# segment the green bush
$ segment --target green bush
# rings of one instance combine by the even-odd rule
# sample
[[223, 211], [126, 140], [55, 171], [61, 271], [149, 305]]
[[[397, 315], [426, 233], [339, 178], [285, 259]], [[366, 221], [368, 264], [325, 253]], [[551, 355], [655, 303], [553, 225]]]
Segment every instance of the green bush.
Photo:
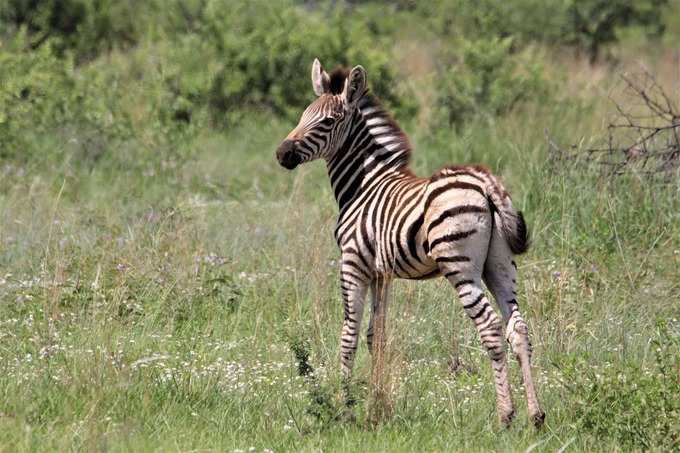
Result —
[[419, 13], [433, 22], [437, 33], [444, 36], [458, 36], [487, 38], [494, 37], [502, 38], [513, 37], [515, 46], [521, 47], [535, 41], [551, 45], [568, 45], [585, 52], [593, 62], [598, 57], [603, 46], [618, 40], [619, 31], [624, 27], [640, 26], [651, 36], [660, 36], [664, 30], [664, 15], [668, 0], [517, 0], [510, 2], [501, 2], [493, 0], [472, 1], [468, 0], [442, 0], [431, 2], [423, 2], [416, 7]]
[[559, 0], [516, 0], [512, 2], [501, 2], [493, 0], [481, 0], [477, 1], [463, 0], [441, 0], [430, 2], [423, 2], [418, 5], [417, 11], [433, 23], [436, 33], [442, 36], [456, 36], [489, 38], [490, 37], [506, 38], [511, 36], [515, 38], [516, 43], [535, 40], [543, 41], [558, 34], [566, 17], [565, 1]]
[[341, 8], [330, 11], [306, 11], [285, 2], [229, 2], [228, 8], [221, 0], [207, 3], [196, 22], [193, 31], [180, 37], [172, 47], [168, 56], [167, 81], [170, 91], [175, 94], [175, 101], [189, 108], [207, 107], [216, 121], [236, 119], [250, 110], [264, 108], [294, 120], [300, 113], [300, 109], [308, 104], [313, 97], [309, 76], [312, 60], [317, 57], [330, 69], [336, 65], [364, 65], [369, 73], [370, 86], [386, 103], [400, 111], [414, 107], [404, 101], [399, 95], [387, 45], [369, 31], [363, 22], [354, 20]]
[[[115, 6], [102, 0], [82, 1], [70, 0], [69, 5], [81, 5], [84, 16], [77, 14], [77, 24], [70, 28], [81, 31], [61, 35], [51, 34], [36, 46], [37, 25], [23, 25], [7, 36], [0, 49], [0, 131], [3, 135], [2, 157], [44, 162], [55, 156], [61, 162], [66, 153], [72, 153], [75, 162], [92, 162], [106, 155], [116, 155], [115, 159], [135, 159], [120, 151], [134, 147], [139, 153], [149, 149], [128, 143], [137, 140], [133, 127], [141, 127], [154, 134], [144, 140], [158, 145], [160, 136], [184, 130], [186, 122], [203, 128], [209, 122], [217, 126], [232, 124], [257, 109], [293, 121], [314, 97], [309, 76], [312, 60], [318, 56], [330, 69], [337, 64], [365, 66], [369, 73], [371, 88], [391, 107], [402, 113], [413, 108], [399, 92], [387, 44], [376, 38], [362, 21], [353, 21], [344, 8], [307, 11], [291, 3], [280, 3], [213, 0], [202, 2], [169, 2], [154, 27], [158, 35], [149, 34], [136, 47], [88, 61], [77, 59], [98, 50], [98, 37], [90, 37], [91, 48], [86, 46], [89, 27], [96, 30], [106, 35], [112, 11], [132, 3], [124, 2]], [[55, 14], [57, 2], [27, 2], [36, 24], [43, 13]], [[146, 20], [142, 10], [138, 18], [128, 20], [125, 15], [120, 24], [134, 23], [133, 28], [142, 28]], [[83, 42], [77, 41], [83, 30]], [[107, 153], [115, 145], [116, 153]], [[154, 2], [144, 2], [147, 8]], [[93, 7], [98, 14], [90, 14]]]
[[[0, 149], [0, 158], [12, 158], [27, 162], [33, 159], [44, 161], [54, 157], [60, 160], [64, 156], [54, 154], [69, 149], [76, 150], [77, 161], [90, 162], [99, 158], [105, 151], [106, 142], [115, 137], [124, 137], [130, 134], [130, 124], [126, 114], [120, 110], [118, 93], [112, 89], [111, 79], [101, 72], [76, 70], [72, 58], [58, 58], [49, 42], [34, 51], [29, 51], [28, 37], [22, 31], [0, 47], [0, 134], [3, 138], [3, 145]], [[53, 146], [57, 143], [68, 146]]]
[[515, 54], [511, 52], [513, 38], [479, 38], [473, 41], [463, 40], [460, 46], [460, 55], [455, 54], [443, 57], [445, 62], [450, 61], [442, 76], [437, 82], [438, 88], [437, 96], [436, 123], [443, 121], [449, 126], [460, 127], [473, 117], [482, 116], [493, 117], [505, 114], [520, 102], [531, 99], [540, 99], [548, 94], [548, 82], [542, 77], [541, 68], [530, 53]]
[[630, 26], [640, 26], [646, 29], [650, 35], [659, 36], [663, 33], [664, 29], [663, 17], [664, 7], [668, 4], [668, 0], [586, 0], [570, 0], [566, 5], [567, 20], [563, 34], [566, 42], [586, 51], [592, 63], [598, 58], [603, 45], [618, 41], [617, 33], [620, 28]]
[[577, 405], [578, 425], [599, 438], [606, 437], [614, 439], [622, 446], [647, 450], [677, 451], [680, 447], [680, 336], [671, 333], [665, 323], [660, 322], [651, 343], [654, 353], [654, 361], [648, 368], [638, 362], [628, 363], [615, 362], [612, 366], [594, 368], [583, 363], [574, 366], [568, 373], [571, 382], [568, 386]]
[[24, 28], [28, 31], [31, 47], [38, 47], [49, 41], [52, 48], [60, 55], [70, 52], [75, 53], [77, 62], [94, 57], [103, 51], [109, 51], [117, 47], [128, 47], [138, 42], [145, 22], [145, 13], [156, 9], [151, 1], [139, 2], [132, 0], [6, 0], [0, 7], [0, 25], [9, 30]]
[[[313, 97], [309, 77], [311, 62], [318, 57], [330, 71], [336, 65], [364, 65], [369, 73], [371, 89], [398, 114], [415, 114], [415, 104], [402, 94], [396, 80], [391, 54], [391, 43], [376, 13], [365, 17], [342, 4], [332, 8], [325, 6], [307, 8], [292, 0], [277, 2], [234, 0], [157, 1], [135, 2], [131, 0], [10, 0], [0, 7], [0, 24], [5, 25], [5, 35], [10, 37], [25, 29], [26, 50], [47, 48], [49, 54], [81, 66], [103, 52], [119, 49], [127, 49], [136, 44], [144, 48], [155, 47], [156, 55], [148, 62], [162, 73], [161, 85], [154, 85], [153, 90], [162, 92], [163, 103], [157, 112], [164, 121], [192, 122], [206, 113], [216, 125], [230, 124], [255, 110], [264, 109], [290, 120], [294, 120]], [[142, 73], [141, 78], [151, 79]]]
[[23, 52], [26, 42], [25, 36], [21, 34], [12, 41], [0, 48], [0, 134], [3, 138], [3, 145], [0, 149], [0, 158], [14, 157], [19, 155], [25, 142], [32, 133], [43, 133], [50, 124], [63, 121], [70, 109], [68, 99], [63, 96], [53, 96], [54, 92], [73, 93], [74, 83], [72, 76], [72, 66], [57, 59], [54, 55], [50, 46], [45, 46], [33, 52]]

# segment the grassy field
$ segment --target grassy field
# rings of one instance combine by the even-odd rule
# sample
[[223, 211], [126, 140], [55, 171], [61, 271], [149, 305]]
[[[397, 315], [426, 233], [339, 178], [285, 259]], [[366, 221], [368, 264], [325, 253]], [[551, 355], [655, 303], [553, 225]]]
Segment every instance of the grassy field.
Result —
[[[145, 86], [138, 86], [120, 100], [133, 114], [132, 133], [101, 158], [91, 156], [98, 137], [68, 130], [47, 136], [26, 130], [34, 151], [44, 150], [44, 159], [0, 161], [0, 451], [529, 451], [615, 451], [680, 449], [680, 178], [664, 184], [632, 173], [605, 178], [589, 167], [550, 159], [545, 130], [561, 145], [594, 143], [603, 133], [621, 72], [635, 70], [642, 56], [670, 91], [680, 78], [677, 50], [664, 53], [625, 55], [617, 68], [572, 57], [547, 59], [546, 74], [560, 82], [561, 98], [528, 103], [495, 120], [475, 122], [461, 131], [431, 131], [415, 119], [403, 125], [414, 143], [414, 171], [425, 176], [447, 163], [483, 163], [502, 176], [531, 228], [533, 247], [519, 259], [520, 305], [532, 332], [537, 390], [547, 415], [546, 426], [538, 432], [528, 423], [517, 362], [511, 359], [514, 398], [520, 412], [511, 429], [501, 430], [496, 417], [491, 369], [474, 330], [446, 281], [397, 282], [389, 316], [389, 398], [393, 413], [378, 424], [368, 422], [370, 360], [362, 337], [356, 368], [357, 422], [338, 421], [342, 391], [338, 360], [342, 307], [338, 282], [338, 252], [332, 236], [336, 209], [323, 164], [309, 165], [290, 173], [277, 166], [273, 150], [294, 124], [262, 112], [232, 127], [148, 133], [144, 108], [133, 104]], [[300, 377], [294, 351], [308, 356], [315, 377]], [[120, 65], [123, 57], [115, 53], [95, 65]], [[463, 364], [455, 374], [448, 369], [452, 354]], [[415, 72], [413, 83], [428, 84]]]

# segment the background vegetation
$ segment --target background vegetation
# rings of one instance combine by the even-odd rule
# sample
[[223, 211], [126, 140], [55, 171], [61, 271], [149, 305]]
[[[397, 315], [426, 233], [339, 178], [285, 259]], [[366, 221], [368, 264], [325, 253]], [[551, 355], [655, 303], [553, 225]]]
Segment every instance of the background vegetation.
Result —
[[[347, 2], [236, 0], [4, 0], [0, 10], [0, 451], [53, 450], [377, 451], [526, 450], [680, 450], [680, 178], [650, 178], [630, 167], [615, 177], [584, 161], [556, 159], [545, 137], [576, 151], [599, 144], [614, 109], [610, 99], [625, 103], [618, 76], [646, 67], [678, 104], [680, 5], [676, 0], [355, 1]], [[538, 433], [527, 425], [517, 364], [512, 362], [514, 390], [520, 413], [512, 429], [502, 431], [496, 423], [491, 371], [474, 331], [445, 281], [398, 282], [390, 314], [389, 395], [391, 413], [378, 425], [369, 423], [369, 359], [363, 343], [357, 360], [357, 423], [339, 422], [341, 386], [337, 364], [341, 306], [337, 277], [337, 251], [332, 238], [336, 210], [322, 163], [287, 173], [273, 159], [274, 149], [313, 98], [308, 71], [315, 56], [328, 66], [363, 64], [372, 88], [394, 112], [415, 145], [414, 170], [424, 176], [446, 163], [484, 163], [503, 177], [533, 229], [533, 249], [520, 260], [520, 303], [532, 330], [539, 393], [548, 415], [546, 427]], [[451, 373], [452, 355], [460, 365]]]

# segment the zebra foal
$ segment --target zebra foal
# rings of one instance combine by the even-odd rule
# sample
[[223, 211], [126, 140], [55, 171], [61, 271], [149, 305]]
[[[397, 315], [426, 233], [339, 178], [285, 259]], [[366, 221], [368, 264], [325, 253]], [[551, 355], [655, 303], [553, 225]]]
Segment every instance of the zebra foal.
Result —
[[[521, 367], [530, 417], [536, 426], [542, 425], [545, 415], [539, 405], [531, 373], [531, 347], [527, 326], [520, 313], [516, 294], [516, 266], [512, 256], [526, 252], [528, 245], [528, 233], [521, 213], [513, 209], [509, 195], [496, 177], [481, 166], [453, 166], [444, 168], [428, 178], [418, 178], [409, 169], [411, 147], [405, 134], [368, 91], [366, 71], [359, 65], [350, 70], [339, 69], [327, 74], [316, 59], [312, 68], [312, 83], [317, 99], [306, 108], [298, 124], [277, 149], [276, 156], [282, 166], [291, 170], [302, 163], [321, 158], [325, 159], [332, 188], [339, 207], [335, 236], [341, 252], [340, 280], [344, 307], [344, 318], [341, 336], [341, 368], [347, 379], [351, 376], [366, 295], [371, 290], [372, 307], [366, 342], [372, 352], [374, 317], [378, 313], [376, 324], [383, 325], [390, 285], [394, 278], [422, 279], [444, 276], [457, 292], [465, 311], [475, 324], [482, 343], [490, 356], [495, 382], [498, 415], [502, 424], [509, 425], [514, 415], [505, 350], [505, 340], [509, 343]], [[501, 314], [499, 318], [484, 294], [482, 279], [493, 295]]]

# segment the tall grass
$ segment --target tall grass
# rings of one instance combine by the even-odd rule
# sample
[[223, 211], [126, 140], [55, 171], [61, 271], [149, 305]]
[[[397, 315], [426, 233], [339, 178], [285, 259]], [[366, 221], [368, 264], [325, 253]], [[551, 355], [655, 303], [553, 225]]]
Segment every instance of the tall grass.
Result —
[[[585, 395], [569, 391], [576, 371], [580, 386], [597, 377], [583, 371], [617, 369], [630, 379], [654, 361], [655, 320], [668, 321], [669, 336], [678, 336], [677, 267], [680, 262], [677, 186], [659, 186], [631, 177], [613, 181], [571, 168], [551, 168], [541, 133], [545, 126], [564, 137], [595, 119], [591, 109], [535, 106], [492, 124], [481, 124], [460, 135], [450, 134], [448, 145], [414, 134], [416, 171], [423, 174], [446, 162], [485, 162], [503, 175], [532, 226], [534, 248], [520, 263], [520, 301], [533, 334], [539, 392], [549, 416], [546, 429], [537, 433], [526, 427], [516, 363], [512, 365], [515, 394], [521, 413], [513, 429], [501, 432], [495, 423], [492, 380], [475, 332], [445, 282], [397, 283], [389, 310], [388, 335], [389, 410], [382, 424], [370, 425], [370, 360], [363, 344], [359, 349], [356, 385], [356, 423], [344, 422], [334, 416], [341, 409], [343, 392], [337, 365], [341, 305], [337, 280], [337, 254], [332, 238], [335, 210], [322, 164], [288, 174], [277, 168], [271, 154], [287, 126], [248, 124], [223, 134], [202, 135], [162, 146], [195, 148], [193, 158], [177, 161], [174, 167], [151, 174], [78, 169], [73, 175], [45, 170], [7, 174], [0, 202], [2, 349], [0, 443], [10, 450], [80, 449], [143, 450], [309, 450], [324, 449], [413, 450], [562, 448], [611, 451], [624, 448], [614, 419], [595, 419], [597, 430], [583, 430], [580, 421]], [[291, 337], [307, 344], [316, 381], [298, 375], [298, 364], [289, 347]], [[447, 366], [455, 343], [462, 366], [452, 375]], [[320, 403], [329, 414], [315, 416]]]
[[[103, 93], [88, 105], [89, 117], [68, 109], [77, 104], [77, 93], [63, 99], [68, 121], [43, 118], [45, 129], [12, 130], [26, 154], [2, 158], [0, 185], [0, 451], [92, 450], [133, 451], [278, 451], [359, 450], [363, 451], [542, 450], [628, 451], [632, 449], [677, 449], [679, 350], [680, 185], [652, 183], [633, 174], [607, 179], [587, 167], [559, 165], [548, 157], [545, 130], [561, 144], [588, 143], [601, 133], [617, 71], [633, 68], [631, 56], [622, 56], [622, 67], [590, 66], [572, 56], [537, 49], [546, 79], [554, 80], [562, 94], [517, 105], [506, 116], [480, 116], [458, 130], [428, 128], [429, 105], [404, 126], [414, 142], [414, 172], [425, 176], [447, 163], [483, 163], [501, 175], [531, 227], [534, 247], [519, 260], [519, 301], [533, 336], [537, 388], [547, 414], [546, 429], [537, 432], [527, 424], [518, 365], [511, 359], [513, 396], [521, 413], [508, 431], [497, 426], [490, 366], [475, 331], [446, 281], [396, 282], [388, 314], [383, 376], [374, 377], [362, 334], [354, 382], [346, 389], [338, 365], [342, 311], [338, 279], [338, 253], [332, 235], [337, 211], [322, 162], [287, 173], [274, 161], [273, 150], [294, 124], [264, 111], [252, 112], [241, 123], [214, 124], [197, 112], [189, 124], [179, 124], [153, 112], [168, 107], [159, 86], [163, 73], [142, 70], [147, 62], [160, 60], [158, 46], [144, 42], [127, 52], [115, 51], [74, 69], [78, 81], [98, 74], [90, 90]], [[407, 67], [402, 75], [422, 99], [435, 99], [429, 75]], [[654, 64], [668, 85], [677, 77], [663, 54]], [[343, 398], [348, 390], [356, 401], [353, 417], [345, 417]], [[433, 67], [434, 62], [417, 60], [418, 67]], [[379, 377], [381, 396], [371, 393]], [[111, 130], [109, 112], [120, 129]], [[459, 365], [451, 372], [452, 355]]]

